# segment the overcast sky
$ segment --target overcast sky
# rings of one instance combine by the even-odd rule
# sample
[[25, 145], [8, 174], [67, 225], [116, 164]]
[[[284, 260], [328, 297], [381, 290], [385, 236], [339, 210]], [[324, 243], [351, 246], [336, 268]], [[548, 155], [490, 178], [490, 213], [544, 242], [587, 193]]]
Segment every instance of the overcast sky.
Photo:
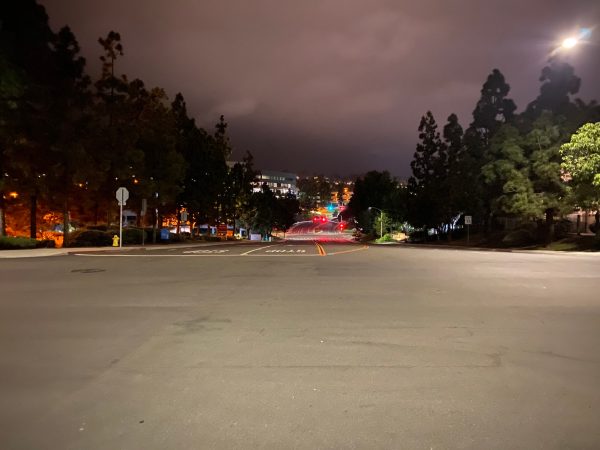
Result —
[[537, 95], [539, 74], [553, 45], [582, 26], [592, 28], [592, 44], [584, 45], [567, 57], [583, 80], [579, 97], [587, 100], [600, 98], [600, 26], [600, 0], [292, 0], [42, 0], [55, 30], [67, 23], [76, 34], [92, 75], [99, 74], [97, 39], [112, 29], [121, 33], [125, 55], [116, 68], [132, 78], [140, 77], [149, 86], [163, 86], [171, 98], [180, 90], [198, 124], [209, 129], [224, 113], [237, 157], [248, 149], [254, 154], [258, 168], [345, 175], [385, 169], [398, 176], [407, 178], [417, 139], [417, 127], [421, 116], [430, 108], [441, 127], [450, 113], [456, 111], [463, 126], [468, 126], [481, 86], [493, 68], [500, 68], [511, 86], [511, 94], [521, 111]]

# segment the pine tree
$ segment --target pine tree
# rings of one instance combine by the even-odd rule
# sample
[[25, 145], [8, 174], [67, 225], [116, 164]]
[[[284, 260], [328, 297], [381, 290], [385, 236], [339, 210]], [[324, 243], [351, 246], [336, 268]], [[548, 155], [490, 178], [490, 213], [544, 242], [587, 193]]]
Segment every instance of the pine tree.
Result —
[[[509, 99], [510, 85], [506, 82], [503, 74], [498, 69], [494, 69], [487, 79], [482, 88], [480, 98], [473, 113], [473, 121], [465, 132], [464, 138], [465, 150], [465, 156], [462, 163], [462, 170], [469, 185], [466, 190], [471, 193], [469, 203], [467, 207], [476, 217], [477, 222], [482, 221], [487, 232], [491, 228], [490, 216], [492, 208], [491, 203], [492, 195], [488, 190], [488, 185], [482, 179], [481, 175], [482, 167], [491, 161], [490, 144], [494, 136], [503, 124], [511, 123], [515, 118], [514, 114], [516, 106], [513, 100]], [[481, 217], [477, 221], [477, 216]]]
[[536, 119], [541, 115], [543, 111], [549, 111], [558, 116], [559, 115], [567, 116], [572, 113], [575, 107], [571, 102], [570, 96], [578, 93], [581, 83], [581, 79], [575, 75], [574, 67], [553, 57], [543, 69], [539, 79], [542, 83], [538, 97], [528, 105], [525, 113], [525, 117], [532, 121]]
[[441, 140], [433, 114], [429, 111], [422, 117], [419, 127], [419, 142], [411, 164], [412, 174], [408, 182], [410, 198], [410, 214], [412, 218], [412, 222], [422, 227], [438, 227], [443, 221], [441, 209], [441, 201], [439, 194], [443, 188], [440, 182], [444, 177], [446, 154], [445, 146]]

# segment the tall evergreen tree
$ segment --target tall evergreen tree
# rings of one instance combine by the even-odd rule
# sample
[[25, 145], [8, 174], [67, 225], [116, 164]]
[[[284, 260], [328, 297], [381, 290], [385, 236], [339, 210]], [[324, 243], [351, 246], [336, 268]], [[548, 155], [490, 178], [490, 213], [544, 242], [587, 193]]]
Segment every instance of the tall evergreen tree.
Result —
[[446, 149], [437, 130], [437, 124], [432, 114], [429, 110], [422, 118], [419, 127], [419, 142], [411, 164], [412, 174], [408, 181], [408, 186], [410, 198], [409, 211], [413, 223], [420, 227], [438, 227], [443, 220], [440, 209], [441, 205], [439, 194], [443, 188], [440, 183], [443, 178], [443, 174], [446, 161]]
[[[24, 0], [17, 2], [3, 2], [0, 6], [0, 65], [2, 69], [0, 88], [2, 96], [0, 110], [0, 125], [2, 130], [0, 150], [0, 236], [5, 234], [5, 217], [4, 200], [8, 186], [12, 183], [17, 185], [22, 194], [30, 194], [33, 206], [36, 202], [37, 192], [43, 188], [42, 175], [45, 171], [42, 164], [47, 148], [46, 133], [53, 131], [48, 129], [46, 120], [50, 97], [49, 89], [56, 74], [51, 46], [56, 37], [48, 25], [48, 17], [43, 6], [37, 4], [36, 0]], [[35, 236], [35, 226], [30, 232]]]
[[528, 105], [524, 116], [533, 121], [539, 117], [543, 111], [550, 111], [556, 116], [561, 115], [565, 117], [574, 112], [574, 106], [571, 102], [571, 96], [578, 93], [581, 83], [581, 79], [575, 75], [574, 68], [567, 63], [556, 58], [552, 58], [543, 69], [539, 80], [543, 83], [540, 88], [540, 93], [536, 99]]
[[495, 134], [503, 124], [511, 123], [514, 119], [514, 113], [516, 109], [514, 101], [509, 98], [510, 86], [506, 81], [504, 76], [498, 69], [494, 69], [487, 79], [482, 88], [480, 98], [473, 113], [473, 121], [465, 132], [464, 140], [465, 148], [465, 157], [462, 163], [462, 170], [465, 174], [465, 179], [470, 181], [467, 191], [471, 193], [469, 209], [485, 226], [486, 231], [490, 231], [491, 195], [487, 190], [488, 186], [481, 178], [482, 167], [491, 160], [490, 149], [490, 144]]
[[470, 204], [470, 198], [468, 173], [465, 169], [465, 148], [463, 142], [463, 129], [459, 122], [456, 114], [452, 114], [448, 117], [448, 121], [443, 130], [443, 135], [446, 151], [446, 157], [445, 178], [443, 182], [443, 193], [445, 197], [444, 205], [444, 213], [445, 219], [448, 223], [448, 237], [451, 238], [451, 227], [450, 221], [459, 214], [466, 211]]

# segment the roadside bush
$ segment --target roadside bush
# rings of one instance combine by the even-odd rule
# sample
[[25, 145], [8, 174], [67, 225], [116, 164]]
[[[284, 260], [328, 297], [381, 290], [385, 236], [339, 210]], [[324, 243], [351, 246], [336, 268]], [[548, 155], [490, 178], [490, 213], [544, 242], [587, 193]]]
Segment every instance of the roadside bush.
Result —
[[407, 241], [411, 243], [415, 243], [426, 242], [428, 239], [428, 234], [427, 230], [416, 230], [411, 233], [410, 234], [407, 240]]
[[54, 240], [50, 239], [45, 239], [37, 241], [36, 246], [36, 248], [55, 248], [56, 246], [56, 244]]
[[86, 227], [88, 231], [89, 230], [104, 231], [104, 232], [108, 231], [108, 227], [105, 225], [91, 225]]
[[36, 248], [38, 244], [38, 240], [25, 237], [18, 237], [0, 236], [0, 249], [6, 250], [25, 249], [32, 249]]
[[221, 240], [221, 238], [216, 236], [205, 236], [204, 239], [205, 241], [212, 242], [220, 242]]
[[529, 231], [533, 236], [537, 232], [538, 226], [539, 225], [535, 222], [529, 221], [525, 222], [521, 222], [515, 229], [515, 231], [522, 230], [524, 230]]
[[184, 236], [183, 236], [180, 234], [173, 233], [169, 233], [169, 242], [177, 243], [182, 242], [185, 240]]
[[535, 243], [536, 239], [534, 233], [526, 229], [520, 229], [509, 233], [503, 237], [501, 242], [503, 246], [508, 247], [521, 247], [531, 245]]
[[597, 234], [596, 224], [594, 223], [593, 223], [589, 225], [589, 229], [591, 233]]
[[[133, 228], [127, 227], [129, 228], [123, 228], [123, 235], [122, 233], [123, 241], [123, 245], [134, 245], [138, 244], [138, 245], [142, 243], [142, 237], [144, 230], [137, 228]], [[118, 231], [114, 234], [118, 235]]]
[[374, 242], [381, 243], [394, 242], [396, 241], [392, 238], [391, 234], [387, 233], [389, 234], [385, 234], [381, 237], [375, 240], [377, 241]]
[[110, 233], [97, 230], [86, 230], [71, 236], [71, 240], [70, 247], [85, 247], [108, 246], [112, 246], [112, 234]]
[[554, 233], [555, 239], [562, 239], [568, 236], [571, 231], [573, 226], [571, 221], [567, 219], [562, 219], [554, 224]]

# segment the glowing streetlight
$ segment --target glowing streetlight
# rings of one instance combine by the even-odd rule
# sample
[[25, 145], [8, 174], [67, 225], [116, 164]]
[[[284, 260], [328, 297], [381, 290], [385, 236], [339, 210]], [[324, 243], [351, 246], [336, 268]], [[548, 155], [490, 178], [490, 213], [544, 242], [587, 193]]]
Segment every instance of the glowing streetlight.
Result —
[[565, 39], [564, 39], [561, 45], [563, 49], [570, 49], [574, 47], [579, 43], [579, 39], [574, 37], [570, 37]]

